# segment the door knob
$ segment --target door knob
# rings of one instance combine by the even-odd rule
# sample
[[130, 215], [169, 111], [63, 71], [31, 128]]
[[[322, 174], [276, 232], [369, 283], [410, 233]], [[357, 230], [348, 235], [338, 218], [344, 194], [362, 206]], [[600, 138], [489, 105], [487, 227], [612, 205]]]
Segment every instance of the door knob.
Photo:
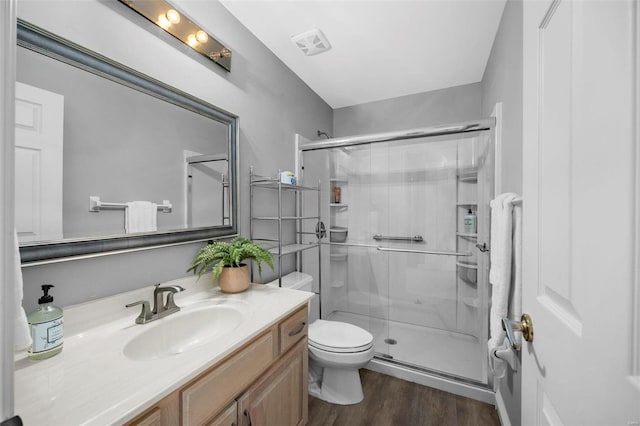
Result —
[[509, 342], [512, 348], [516, 350], [521, 350], [521, 345], [516, 342], [514, 331], [520, 331], [527, 342], [532, 342], [534, 334], [532, 320], [529, 314], [524, 313], [521, 317], [520, 321], [513, 321], [506, 318], [502, 318], [502, 327], [505, 331]]

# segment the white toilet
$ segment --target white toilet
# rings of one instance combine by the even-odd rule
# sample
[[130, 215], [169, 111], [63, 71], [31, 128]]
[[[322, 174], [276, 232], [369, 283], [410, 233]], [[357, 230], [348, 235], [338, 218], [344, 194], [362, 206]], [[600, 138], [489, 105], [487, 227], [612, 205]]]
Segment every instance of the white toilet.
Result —
[[[309, 394], [330, 403], [345, 405], [360, 403], [364, 397], [358, 369], [363, 367], [373, 358], [374, 352], [372, 335], [362, 328], [343, 322], [321, 320], [317, 319], [309, 325], [308, 332], [309, 366]], [[311, 291], [313, 278], [307, 274], [299, 272], [294, 272], [282, 277], [282, 287]], [[268, 284], [278, 286], [278, 281], [276, 280]]]

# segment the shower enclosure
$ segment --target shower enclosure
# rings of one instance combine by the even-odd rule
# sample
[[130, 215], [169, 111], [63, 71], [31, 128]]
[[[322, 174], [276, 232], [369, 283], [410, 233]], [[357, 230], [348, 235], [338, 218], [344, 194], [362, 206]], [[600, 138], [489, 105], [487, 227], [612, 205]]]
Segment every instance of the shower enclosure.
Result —
[[[322, 182], [321, 213], [329, 234], [322, 244], [322, 281], [319, 286], [322, 319], [350, 322], [373, 333], [377, 361], [402, 366], [415, 371], [483, 386], [488, 384], [487, 355], [489, 290], [488, 285], [489, 201], [493, 196], [494, 165], [492, 119], [479, 122], [414, 131], [304, 142], [299, 145], [300, 174], [305, 182]], [[312, 260], [302, 257], [300, 266], [307, 271], [315, 270]], [[465, 227], [465, 218], [470, 212], [476, 216], [475, 227], [470, 217]]]

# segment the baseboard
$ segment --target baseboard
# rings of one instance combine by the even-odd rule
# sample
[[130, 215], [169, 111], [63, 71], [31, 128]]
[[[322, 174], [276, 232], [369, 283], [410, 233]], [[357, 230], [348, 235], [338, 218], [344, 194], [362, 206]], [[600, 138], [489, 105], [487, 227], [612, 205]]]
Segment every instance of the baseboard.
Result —
[[495, 403], [499, 418], [502, 426], [512, 426], [506, 409], [506, 405], [499, 388], [495, 394]]
[[386, 363], [382, 360], [374, 359], [364, 368], [394, 377], [434, 388], [490, 404], [495, 404], [495, 395], [493, 391], [475, 385], [454, 381], [456, 380], [435, 376], [424, 372], [413, 370], [409, 368], [393, 364]]

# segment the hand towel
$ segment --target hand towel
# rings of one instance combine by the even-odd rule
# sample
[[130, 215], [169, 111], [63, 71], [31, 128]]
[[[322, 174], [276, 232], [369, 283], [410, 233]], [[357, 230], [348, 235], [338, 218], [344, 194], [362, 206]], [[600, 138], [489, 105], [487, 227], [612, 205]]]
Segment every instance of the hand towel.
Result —
[[489, 347], [489, 362], [490, 368], [493, 373], [494, 381], [494, 389], [497, 389], [498, 385], [498, 380], [505, 376], [506, 372], [507, 361], [496, 356], [495, 351], [501, 351], [509, 349], [509, 343], [506, 337], [505, 337], [500, 345], [493, 347]]
[[125, 231], [128, 235], [130, 233], [149, 232], [157, 231], [157, 204], [146, 201], [135, 201], [131, 202], [127, 202], [125, 212]]
[[26, 349], [31, 345], [32, 341], [26, 315], [23, 306], [22, 308], [23, 292], [23, 282], [21, 266], [21, 262], [17, 232], [14, 229], [14, 315], [15, 319], [14, 324], [14, 348], [16, 351]]
[[[509, 310], [509, 316], [511, 320], [519, 321], [522, 315], [522, 206], [518, 204], [513, 206], [513, 253], [511, 286]], [[522, 337], [522, 333], [516, 333], [516, 341], [521, 344]]]
[[506, 336], [500, 320], [508, 315], [509, 296], [511, 284], [513, 237], [512, 229], [513, 215], [512, 217], [513, 206], [512, 202], [518, 195], [511, 193], [505, 193], [497, 196], [491, 203], [491, 248], [490, 255], [491, 263], [489, 280], [492, 285], [492, 291], [490, 317], [490, 328], [489, 351], [501, 344]]

